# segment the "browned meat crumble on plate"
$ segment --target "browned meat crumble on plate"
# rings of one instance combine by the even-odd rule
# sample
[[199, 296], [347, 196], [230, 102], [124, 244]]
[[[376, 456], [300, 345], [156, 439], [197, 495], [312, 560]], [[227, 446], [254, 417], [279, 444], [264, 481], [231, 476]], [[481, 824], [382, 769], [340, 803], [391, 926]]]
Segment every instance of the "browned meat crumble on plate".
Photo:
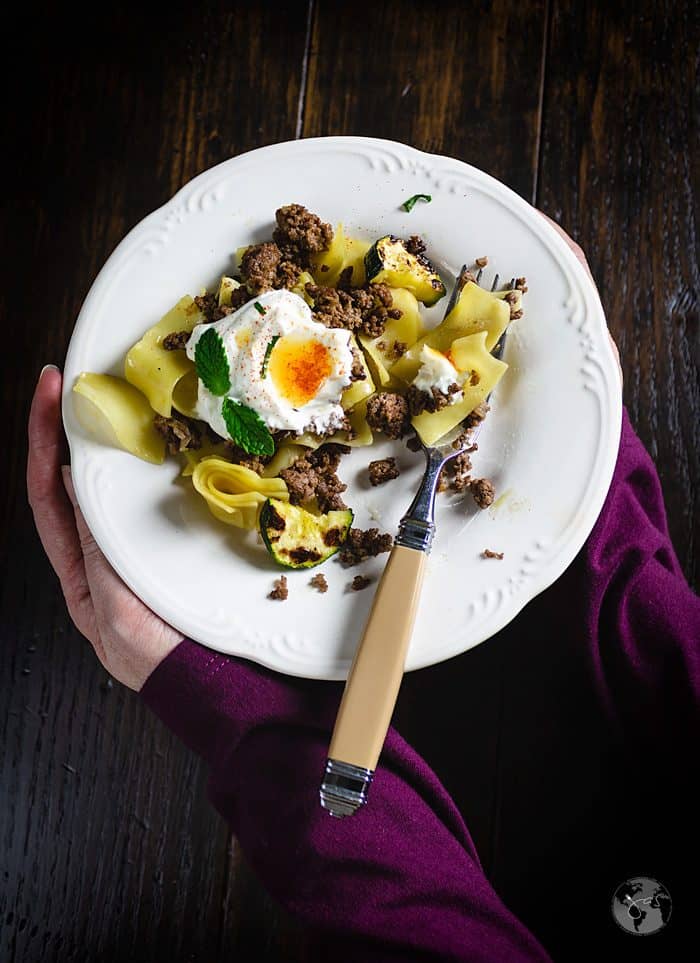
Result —
[[378, 528], [372, 528], [365, 530], [351, 528], [343, 548], [337, 556], [343, 566], [349, 567], [367, 559], [391, 550], [393, 543], [393, 537], [387, 533], [380, 533]]
[[369, 479], [372, 486], [376, 486], [399, 477], [400, 471], [396, 463], [396, 458], [392, 456], [383, 459], [371, 461], [368, 467]]
[[374, 429], [382, 432], [390, 438], [395, 439], [401, 438], [408, 430], [410, 426], [410, 414], [408, 404], [405, 397], [389, 392], [380, 392], [371, 396], [367, 402], [366, 419], [369, 426]]
[[488, 256], [483, 256], [475, 259], [475, 265], [480, 268], [485, 268], [488, 264]]
[[320, 572], [312, 577], [310, 581], [310, 585], [318, 590], [322, 594], [327, 592], [328, 588], [328, 584], [325, 575]]
[[195, 450], [200, 448], [202, 443], [202, 431], [197, 423], [181, 415], [174, 417], [166, 417], [156, 414], [153, 421], [154, 427], [165, 439], [168, 452], [174, 454], [188, 450]]
[[495, 496], [495, 488], [490, 480], [483, 478], [470, 481], [471, 492], [474, 499], [479, 508], [484, 509], [488, 507], [493, 503]]
[[481, 554], [482, 558], [489, 559], [494, 559], [501, 560], [504, 558], [504, 554], [502, 551], [501, 553], [495, 552], [489, 549], [484, 549]]
[[382, 334], [388, 320], [401, 318], [402, 312], [393, 306], [393, 300], [390, 288], [384, 283], [369, 284], [359, 288], [349, 289], [341, 289], [308, 283], [305, 288], [306, 292], [313, 301], [312, 311], [315, 320], [331, 328], [343, 328], [375, 338]]
[[273, 240], [288, 258], [303, 266], [308, 265], [308, 255], [328, 250], [333, 240], [333, 230], [330, 224], [322, 222], [319, 216], [310, 212], [301, 204], [290, 204], [279, 208], [276, 212], [275, 217], [277, 226], [273, 233]]
[[283, 575], [274, 581], [272, 591], [268, 594], [268, 598], [275, 600], [287, 600], [288, 596], [287, 577]]
[[296, 284], [303, 268], [291, 261], [284, 259], [278, 245], [272, 242], [265, 242], [247, 248], [243, 256], [241, 264], [241, 271], [246, 280], [247, 288], [251, 295], [257, 295], [269, 290], [284, 288], [292, 289]]
[[346, 508], [341, 496], [347, 487], [337, 476], [336, 471], [342, 455], [351, 451], [348, 446], [328, 444], [299, 458], [289, 467], [280, 471], [280, 477], [287, 483], [291, 504], [302, 504], [315, 498], [322, 512]]
[[358, 575], [353, 578], [351, 585], [351, 589], [354, 591], [358, 591], [362, 590], [371, 584], [372, 580], [371, 578], [363, 575]]
[[213, 294], [208, 294], [197, 296], [193, 299], [195, 303], [204, 316], [205, 323], [213, 323], [232, 313], [236, 309], [249, 300], [250, 296], [244, 287], [240, 287], [233, 291], [231, 296], [232, 302], [230, 306], [228, 305], [219, 306], [217, 296]]

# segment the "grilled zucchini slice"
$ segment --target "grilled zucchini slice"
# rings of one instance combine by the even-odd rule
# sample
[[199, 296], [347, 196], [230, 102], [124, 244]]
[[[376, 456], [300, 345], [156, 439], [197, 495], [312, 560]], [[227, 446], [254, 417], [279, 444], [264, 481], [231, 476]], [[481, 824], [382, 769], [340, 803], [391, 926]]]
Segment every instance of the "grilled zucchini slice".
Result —
[[277, 563], [284, 567], [296, 569], [307, 569], [320, 564], [336, 553], [346, 539], [353, 520], [353, 512], [349, 509], [331, 511], [325, 514], [316, 515], [302, 508], [274, 498], [269, 498], [262, 507], [260, 515], [260, 529], [263, 540], [268, 550]]
[[445, 295], [446, 291], [444, 283], [428, 260], [421, 255], [416, 255], [407, 250], [404, 241], [393, 235], [386, 235], [375, 242], [366, 254], [364, 261], [367, 281], [376, 283], [383, 282], [391, 287], [404, 288], [408, 290], [427, 307], [433, 305]]

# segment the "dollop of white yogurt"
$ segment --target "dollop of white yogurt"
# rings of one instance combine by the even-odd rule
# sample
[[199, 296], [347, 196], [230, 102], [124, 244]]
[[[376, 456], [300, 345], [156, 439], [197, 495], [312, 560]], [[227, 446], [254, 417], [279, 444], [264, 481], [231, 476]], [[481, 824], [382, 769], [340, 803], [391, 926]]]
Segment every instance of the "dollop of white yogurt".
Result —
[[461, 390], [452, 394], [448, 393], [450, 386], [456, 384], [461, 386], [469, 375], [469, 372], [459, 372], [444, 354], [424, 344], [419, 355], [420, 367], [416, 376], [413, 381], [413, 385], [420, 390], [429, 393], [433, 388], [445, 395], [449, 396], [451, 404], [460, 401], [463, 396]]
[[345, 413], [340, 403], [342, 392], [351, 382], [353, 355], [350, 332], [345, 329], [330, 329], [315, 321], [305, 299], [287, 290], [265, 292], [215, 323], [196, 325], [185, 348], [187, 356], [194, 361], [197, 343], [207, 330], [215, 329], [222, 339], [229, 367], [230, 389], [223, 397], [212, 394], [200, 380], [198, 384], [197, 416], [223, 438], [229, 437], [222, 413], [223, 398], [228, 397], [254, 410], [271, 430], [289, 430], [298, 434], [308, 430], [320, 434], [330, 432], [343, 425]]

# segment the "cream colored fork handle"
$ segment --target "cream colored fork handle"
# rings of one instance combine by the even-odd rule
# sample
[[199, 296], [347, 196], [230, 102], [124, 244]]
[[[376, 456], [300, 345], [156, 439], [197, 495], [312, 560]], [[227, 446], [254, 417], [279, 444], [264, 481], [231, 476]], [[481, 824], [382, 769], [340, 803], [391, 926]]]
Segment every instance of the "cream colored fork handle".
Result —
[[351, 667], [339, 710], [328, 754], [331, 759], [374, 771], [386, 736], [402, 679], [407, 651], [411, 636], [426, 563], [426, 553], [395, 544], [377, 589], [366, 627]]

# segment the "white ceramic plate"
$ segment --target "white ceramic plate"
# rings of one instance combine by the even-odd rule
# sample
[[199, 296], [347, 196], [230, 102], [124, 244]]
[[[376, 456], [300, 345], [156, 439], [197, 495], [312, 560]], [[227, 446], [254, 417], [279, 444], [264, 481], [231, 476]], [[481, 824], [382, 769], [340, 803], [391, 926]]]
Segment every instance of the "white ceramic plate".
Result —
[[[600, 510], [613, 473], [621, 424], [620, 382], [597, 291], [565, 243], [533, 208], [501, 183], [462, 162], [379, 139], [333, 137], [296, 141], [267, 147], [233, 158], [198, 176], [127, 235], [101, 270], [80, 312], [66, 360], [63, 412], [78, 499], [97, 542], [120, 576], [153, 610], [186, 635], [217, 650], [246, 657], [291, 675], [332, 679], [344, 678], [368, 613], [374, 590], [347, 591], [352, 576], [362, 571], [378, 578], [387, 556], [345, 571], [336, 560], [323, 565], [330, 589], [323, 596], [308, 585], [312, 572], [288, 572], [289, 598], [284, 604], [265, 598], [279, 572], [252, 533], [240, 533], [215, 521], [200, 498], [179, 481], [175, 460], [156, 467], [90, 439], [75, 419], [70, 388], [83, 370], [121, 374], [125, 351], [183, 295], [214, 285], [239, 246], [268, 238], [277, 206], [300, 202], [333, 224], [342, 221], [350, 234], [372, 239], [385, 233], [422, 234], [446, 282], [451, 284], [462, 262], [486, 254], [502, 278], [525, 275], [529, 284], [524, 317], [513, 326], [505, 357], [511, 366], [498, 388], [473, 461], [476, 474], [494, 479], [499, 497], [490, 510], [479, 512], [470, 497], [440, 496], [435, 541], [407, 665], [409, 671], [449, 658], [491, 637], [566, 569], [586, 539]], [[423, 459], [397, 443], [385, 442], [354, 452], [340, 464], [358, 527], [376, 526], [393, 533], [419, 482]], [[397, 453], [401, 478], [374, 489], [365, 481], [368, 460]], [[418, 203], [409, 215], [399, 209], [403, 200], [418, 192], [432, 195], [432, 203]], [[506, 553], [503, 561], [481, 559], [484, 548]]]

